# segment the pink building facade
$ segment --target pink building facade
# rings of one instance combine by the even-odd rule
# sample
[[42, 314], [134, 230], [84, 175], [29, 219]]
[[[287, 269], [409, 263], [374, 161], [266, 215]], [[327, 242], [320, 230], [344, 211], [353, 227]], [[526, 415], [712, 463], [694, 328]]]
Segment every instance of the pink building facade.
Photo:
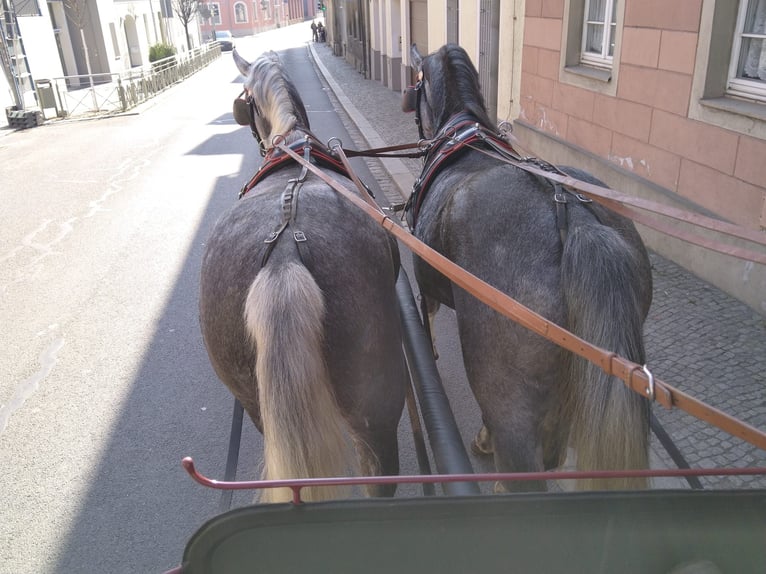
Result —
[[[620, 191], [721, 218], [753, 230], [766, 231], [766, 77], [759, 77], [766, 69], [756, 56], [752, 72], [747, 69], [748, 52], [744, 41], [763, 36], [766, 0], [552, 0], [526, 0], [519, 116], [513, 124], [522, 140], [531, 144], [534, 153], [552, 162], [584, 167]], [[650, 246], [744, 300], [766, 315], [766, 274], [762, 265], [736, 261], [641, 229]], [[593, 17], [594, 37], [601, 41], [602, 53], [587, 47], [589, 20], [582, 15], [594, 7], [607, 10], [604, 18]], [[763, 60], [766, 49], [750, 49]]]
[[306, 8], [311, 8], [315, 4], [307, 4], [307, 0], [221, 0], [206, 3], [212, 16], [209, 20], [202, 20], [201, 29], [203, 38], [210, 39], [213, 30], [230, 30], [235, 37], [247, 36], [260, 32], [304, 21], [314, 13]]

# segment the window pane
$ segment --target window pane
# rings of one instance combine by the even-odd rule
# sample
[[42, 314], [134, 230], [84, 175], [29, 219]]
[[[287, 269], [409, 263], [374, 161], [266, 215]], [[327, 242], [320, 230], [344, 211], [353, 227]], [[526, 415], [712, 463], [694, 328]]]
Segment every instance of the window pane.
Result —
[[603, 26], [596, 24], [588, 24], [587, 28], [586, 45], [585, 51], [598, 54], [602, 54], [603, 36]]
[[766, 0], [750, 0], [747, 11], [743, 33], [747, 34], [766, 34]]
[[742, 48], [737, 73], [737, 77], [745, 79], [754, 80], [766, 81], [766, 43], [763, 39], [743, 38], [742, 43]]
[[590, 0], [589, 5], [587, 20], [591, 22], [604, 22], [605, 18], [605, 5], [607, 0]]

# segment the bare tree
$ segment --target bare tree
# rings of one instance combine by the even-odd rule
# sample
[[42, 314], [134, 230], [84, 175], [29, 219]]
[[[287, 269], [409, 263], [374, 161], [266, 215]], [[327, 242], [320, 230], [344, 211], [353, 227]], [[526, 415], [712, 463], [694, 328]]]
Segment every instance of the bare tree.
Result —
[[87, 0], [64, 0], [65, 12], [66, 16], [79, 31], [89, 80], [90, 87], [93, 88], [93, 79], [91, 66], [89, 56], [89, 52], [85, 36], [85, 28], [88, 23], [90, 16], [90, 12], [88, 7]]
[[200, 5], [199, 0], [172, 0], [172, 6], [175, 13], [182, 23], [185, 30], [188, 48], [191, 49], [192, 45], [189, 33], [189, 24], [192, 19], [194, 19], [199, 11]]

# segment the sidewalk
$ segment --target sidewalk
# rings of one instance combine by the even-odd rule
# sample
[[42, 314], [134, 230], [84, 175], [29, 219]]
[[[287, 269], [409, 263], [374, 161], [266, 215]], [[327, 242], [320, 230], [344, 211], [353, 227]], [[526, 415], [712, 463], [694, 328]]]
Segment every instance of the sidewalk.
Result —
[[[750, 308], [656, 254], [651, 252], [654, 284], [654, 299], [645, 326], [648, 366], [659, 379], [759, 429], [766, 429], [766, 317], [759, 316]], [[309, 49], [320, 72], [340, 104], [339, 112], [358, 149], [377, 147], [418, 141], [418, 134], [413, 115], [401, 112], [401, 95], [358, 73], [342, 58], [334, 56], [328, 44], [310, 43]], [[655, 404], [654, 413], [691, 466], [707, 468], [766, 466], [766, 452], [677, 410], [669, 411]], [[367, 162], [390, 202], [397, 203], [408, 196], [413, 182], [422, 167], [420, 160], [374, 159]], [[766, 477], [735, 477], [701, 478], [705, 488], [766, 488]], [[653, 452], [660, 466], [677, 467], [653, 437]]]

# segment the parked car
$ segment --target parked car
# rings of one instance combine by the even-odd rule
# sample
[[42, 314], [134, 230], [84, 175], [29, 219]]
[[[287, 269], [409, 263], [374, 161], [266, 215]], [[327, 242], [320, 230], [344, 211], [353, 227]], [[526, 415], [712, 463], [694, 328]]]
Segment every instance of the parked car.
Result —
[[219, 42], [222, 50], [225, 51], [230, 51], [234, 49], [235, 44], [233, 36], [231, 32], [227, 30], [215, 30], [214, 33], [215, 40]]

